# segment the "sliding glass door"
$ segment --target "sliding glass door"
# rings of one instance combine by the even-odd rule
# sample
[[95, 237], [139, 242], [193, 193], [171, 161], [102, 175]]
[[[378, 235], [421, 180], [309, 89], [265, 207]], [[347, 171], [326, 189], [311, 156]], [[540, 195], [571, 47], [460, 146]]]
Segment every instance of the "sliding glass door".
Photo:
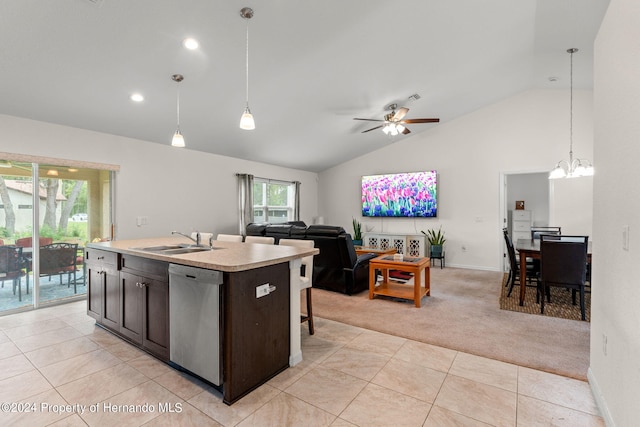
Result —
[[[34, 308], [71, 299], [82, 299], [86, 293], [84, 249], [88, 241], [111, 238], [111, 172], [104, 170], [22, 162], [8, 162], [0, 160], [0, 194], [3, 198], [0, 213], [0, 254], [0, 313], [22, 309]], [[11, 262], [18, 257], [20, 262]]]

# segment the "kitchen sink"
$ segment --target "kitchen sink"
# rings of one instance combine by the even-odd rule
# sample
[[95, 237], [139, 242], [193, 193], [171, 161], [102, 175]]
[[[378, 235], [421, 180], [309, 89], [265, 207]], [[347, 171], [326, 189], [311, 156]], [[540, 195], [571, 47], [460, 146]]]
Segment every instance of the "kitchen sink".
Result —
[[157, 246], [143, 247], [131, 248], [131, 249], [148, 252], [151, 252], [168, 255], [174, 255], [192, 253], [213, 250], [209, 247], [198, 246], [187, 244], [176, 244], [174, 245], [163, 245]]
[[173, 245], [166, 245], [156, 246], [146, 247], [130, 248], [132, 249], [144, 251], [155, 252], [159, 252], [168, 250], [181, 249], [186, 248], [190, 246], [189, 244], [177, 244]]
[[183, 254], [206, 251], [209, 251], [213, 249], [209, 247], [197, 247], [193, 246], [195, 247], [190, 247], [174, 249], [168, 249], [160, 252], [167, 255]]

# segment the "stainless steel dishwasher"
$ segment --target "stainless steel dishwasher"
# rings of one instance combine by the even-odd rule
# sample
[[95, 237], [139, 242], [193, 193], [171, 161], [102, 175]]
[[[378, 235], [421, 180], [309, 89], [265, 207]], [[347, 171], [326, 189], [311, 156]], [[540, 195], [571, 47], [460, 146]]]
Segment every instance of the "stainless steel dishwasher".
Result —
[[216, 385], [222, 385], [221, 367], [220, 334], [220, 287], [223, 282], [223, 272], [175, 264], [169, 264], [170, 326], [170, 362]]

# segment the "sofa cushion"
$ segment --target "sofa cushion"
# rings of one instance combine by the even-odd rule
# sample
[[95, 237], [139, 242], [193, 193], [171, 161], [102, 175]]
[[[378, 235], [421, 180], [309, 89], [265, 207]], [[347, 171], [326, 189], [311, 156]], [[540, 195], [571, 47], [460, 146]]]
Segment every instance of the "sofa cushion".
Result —
[[246, 235], [255, 236], [264, 236], [266, 231], [267, 225], [269, 224], [263, 223], [250, 223], [246, 228]]
[[311, 225], [307, 229], [306, 234], [309, 236], [337, 237], [338, 236], [346, 233], [343, 227], [339, 226], [321, 225]]

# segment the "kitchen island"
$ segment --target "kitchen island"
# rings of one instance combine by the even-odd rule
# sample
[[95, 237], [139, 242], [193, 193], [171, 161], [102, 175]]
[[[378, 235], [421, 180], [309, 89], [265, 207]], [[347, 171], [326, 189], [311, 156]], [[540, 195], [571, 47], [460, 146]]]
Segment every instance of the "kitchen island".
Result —
[[[142, 248], [193, 244], [183, 236], [164, 237], [94, 243], [87, 244], [85, 255], [87, 270], [87, 311], [100, 325], [165, 362], [170, 362], [169, 265], [174, 264], [220, 272], [222, 279], [220, 289], [220, 355], [210, 360], [220, 360], [221, 382], [224, 403], [231, 404], [287, 367], [301, 362], [300, 325], [299, 269], [303, 257], [317, 254], [319, 249], [259, 244], [213, 241], [213, 249], [197, 252], [173, 254], [146, 250]], [[270, 290], [266, 295], [256, 290], [266, 285]], [[193, 325], [195, 333], [199, 325]]]

